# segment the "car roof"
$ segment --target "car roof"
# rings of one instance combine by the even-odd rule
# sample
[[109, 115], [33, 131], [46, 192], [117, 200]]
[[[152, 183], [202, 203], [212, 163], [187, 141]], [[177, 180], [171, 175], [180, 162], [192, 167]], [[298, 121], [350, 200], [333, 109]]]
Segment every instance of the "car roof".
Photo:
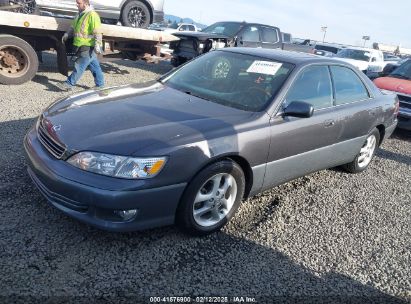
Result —
[[278, 28], [277, 26], [273, 26], [273, 25], [259, 23], [255, 22], [239, 21], [219, 21], [214, 23], [211, 25], [219, 23], [233, 23], [247, 25], [253, 25], [266, 26], [274, 28]]
[[220, 51], [230, 52], [243, 54], [261, 57], [266, 58], [272, 60], [291, 63], [295, 65], [298, 65], [310, 63], [325, 63], [323, 64], [332, 63], [336, 63], [346, 65], [342, 61], [338, 61], [328, 57], [319, 56], [312, 54], [292, 51], [288, 51], [273, 49], [254, 48], [238, 47], [230, 48], [220, 49]]

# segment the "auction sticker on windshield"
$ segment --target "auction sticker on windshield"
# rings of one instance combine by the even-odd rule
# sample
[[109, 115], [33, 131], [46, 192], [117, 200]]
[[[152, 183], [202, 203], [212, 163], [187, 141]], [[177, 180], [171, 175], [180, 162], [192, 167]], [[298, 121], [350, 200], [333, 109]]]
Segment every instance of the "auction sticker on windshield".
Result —
[[254, 61], [248, 69], [247, 72], [250, 73], [256, 73], [268, 75], [276, 75], [276, 74], [280, 68], [281, 68], [282, 64], [277, 62], [263, 61]]

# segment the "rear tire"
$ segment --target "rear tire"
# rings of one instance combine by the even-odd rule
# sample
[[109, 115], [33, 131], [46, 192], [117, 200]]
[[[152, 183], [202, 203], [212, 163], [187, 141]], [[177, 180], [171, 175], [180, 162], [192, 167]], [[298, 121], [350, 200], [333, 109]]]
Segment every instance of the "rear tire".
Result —
[[123, 26], [142, 28], [147, 28], [151, 22], [151, 16], [150, 11], [146, 4], [140, 1], [135, 0], [129, 2], [123, 7], [121, 15], [121, 22]]
[[15, 85], [24, 83], [30, 81], [36, 75], [39, 63], [37, 54], [31, 45], [22, 39], [9, 35], [0, 35], [0, 83], [10, 85]]
[[380, 134], [378, 129], [374, 128], [368, 135], [365, 142], [362, 147], [355, 159], [351, 162], [342, 166], [341, 167], [345, 170], [351, 173], [359, 173], [367, 169], [371, 161], [375, 154], [375, 152], [380, 142]]
[[202, 170], [188, 185], [177, 210], [176, 219], [176, 224], [183, 230], [191, 235], [202, 236], [218, 231], [230, 220], [238, 208], [244, 195], [245, 183], [244, 173], [238, 164], [230, 160], [225, 160], [212, 164]]

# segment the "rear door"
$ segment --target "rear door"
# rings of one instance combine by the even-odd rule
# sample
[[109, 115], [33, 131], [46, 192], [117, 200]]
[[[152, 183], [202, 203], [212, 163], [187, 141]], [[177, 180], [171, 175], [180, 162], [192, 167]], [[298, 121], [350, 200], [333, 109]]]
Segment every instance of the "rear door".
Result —
[[[339, 135], [339, 141], [349, 141], [367, 135], [376, 124], [377, 118], [380, 116], [383, 109], [374, 100], [366, 86], [356, 72], [345, 66], [332, 65], [330, 68], [335, 90], [335, 99], [334, 103], [338, 117], [338, 120], [344, 121], [343, 127]], [[359, 140], [359, 145], [361, 145], [363, 141]]]

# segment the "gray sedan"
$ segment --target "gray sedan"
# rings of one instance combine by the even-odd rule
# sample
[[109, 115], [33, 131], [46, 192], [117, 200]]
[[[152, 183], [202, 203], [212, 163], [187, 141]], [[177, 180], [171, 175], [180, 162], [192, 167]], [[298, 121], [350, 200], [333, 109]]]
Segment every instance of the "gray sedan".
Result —
[[28, 171], [33, 181], [51, 204], [72, 217], [100, 228], [115, 231], [139, 230], [175, 223], [190, 234], [203, 235], [220, 230], [234, 214], [243, 199], [275, 186], [318, 170], [339, 166], [350, 172], [356, 173], [365, 170], [369, 165], [377, 147], [392, 133], [397, 123], [398, 101], [394, 95], [383, 95], [365, 75], [349, 64], [312, 55], [260, 49], [236, 48], [208, 53], [171, 72], [154, 82], [83, 92], [53, 103], [39, 118], [36, 124], [28, 133], [24, 142], [28, 160]]

